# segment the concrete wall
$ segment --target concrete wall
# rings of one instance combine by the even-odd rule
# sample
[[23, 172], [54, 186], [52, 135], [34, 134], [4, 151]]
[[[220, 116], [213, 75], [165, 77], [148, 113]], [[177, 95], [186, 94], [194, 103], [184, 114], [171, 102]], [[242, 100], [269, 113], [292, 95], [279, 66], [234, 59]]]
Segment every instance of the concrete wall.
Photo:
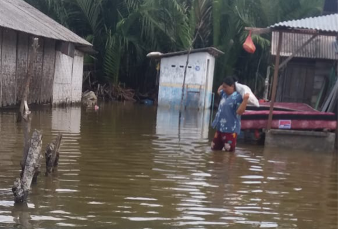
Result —
[[[30, 103], [42, 104], [46, 103], [81, 102], [83, 65], [83, 52], [75, 51], [73, 57], [63, 54], [57, 50], [57, 41], [50, 39], [39, 37], [39, 47], [37, 55], [37, 60], [34, 65], [28, 101]], [[33, 51], [31, 47], [33, 36], [12, 30], [0, 27], [0, 107], [10, 106], [18, 104], [22, 96], [24, 84], [29, 64]]]
[[[199, 53], [194, 53], [190, 55], [186, 78], [186, 82], [184, 101], [184, 105], [190, 108], [206, 109], [210, 107], [212, 91], [215, 60], [213, 56], [206, 52]], [[159, 93], [158, 102], [159, 106], [172, 107], [179, 107], [181, 101], [183, 80], [184, 76], [184, 70], [187, 58], [187, 55], [179, 55], [181, 56], [166, 57], [161, 60], [160, 79]]]
[[306, 131], [284, 130], [270, 130], [267, 134], [266, 132], [265, 146], [269, 148], [277, 148], [305, 150], [309, 151], [322, 152], [333, 152], [335, 144], [335, 137], [336, 137], [335, 133], [326, 132]]

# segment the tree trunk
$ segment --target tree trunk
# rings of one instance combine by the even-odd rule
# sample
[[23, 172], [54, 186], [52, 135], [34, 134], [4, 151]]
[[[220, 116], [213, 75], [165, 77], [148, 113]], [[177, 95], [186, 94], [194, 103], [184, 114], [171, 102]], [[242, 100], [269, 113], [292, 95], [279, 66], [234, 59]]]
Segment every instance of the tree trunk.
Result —
[[39, 166], [41, 155], [40, 156], [42, 141], [42, 135], [39, 131], [35, 130], [30, 141], [30, 145], [25, 164], [21, 179], [17, 178], [12, 189], [14, 195], [14, 199], [16, 203], [20, 203], [28, 201], [27, 200], [27, 198], [34, 175], [39, 167]]

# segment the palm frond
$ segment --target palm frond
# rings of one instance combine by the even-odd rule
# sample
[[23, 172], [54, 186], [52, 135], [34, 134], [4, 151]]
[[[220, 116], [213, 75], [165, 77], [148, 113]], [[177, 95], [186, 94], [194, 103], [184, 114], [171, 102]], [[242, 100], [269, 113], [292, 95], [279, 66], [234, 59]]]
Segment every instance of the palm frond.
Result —
[[76, 4], [81, 10], [87, 21], [87, 22], [91, 29], [94, 34], [98, 29], [99, 29], [101, 25], [102, 19], [100, 19], [100, 14], [102, 9], [102, 5], [101, 7], [102, 0], [75, 0]]
[[121, 53], [120, 46], [117, 44], [119, 43], [114, 43], [112, 47], [106, 49], [105, 55], [104, 58], [104, 64], [103, 66], [104, 74], [108, 81], [112, 82], [115, 85], [117, 85], [119, 81], [119, 77], [121, 58]]

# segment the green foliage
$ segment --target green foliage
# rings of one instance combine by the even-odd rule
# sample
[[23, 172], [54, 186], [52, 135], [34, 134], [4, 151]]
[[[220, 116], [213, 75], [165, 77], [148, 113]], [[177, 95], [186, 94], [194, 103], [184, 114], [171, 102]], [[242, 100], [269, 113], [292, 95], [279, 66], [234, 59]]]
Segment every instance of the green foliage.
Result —
[[249, 54], [243, 51], [242, 45], [248, 34], [244, 27], [266, 27], [278, 22], [282, 21], [320, 15], [323, 5], [323, 0], [172, 0], [25, 0], [59, 22], [86, 39], [94, 45], [94, 49], [98, 51], [97, 57], [85, 57], [86, 62], [95, 64], [99, 80], [104, 81], [117, 85], [121, 82], [138, 89], [146, 77], [146, 70], [149, 66], [150, 59], [146, 59], [146, 54], [152, 51], [169, 52], [187, 49], [191, 47], [198, 48], [212, 46], [222, 50], [225, 54], [218, 58], [216, 67], [215, 80], [216, 86], [226, 74], [237, 74], [243, 82], [252, 84], [256, 78], [261, 79], [265, 76], [266, 69], [270, 61], [269, 53], [270, 49], [270, 34], [260, 36], [254, 35], [253, 40], [257, 48], [255, 54]]

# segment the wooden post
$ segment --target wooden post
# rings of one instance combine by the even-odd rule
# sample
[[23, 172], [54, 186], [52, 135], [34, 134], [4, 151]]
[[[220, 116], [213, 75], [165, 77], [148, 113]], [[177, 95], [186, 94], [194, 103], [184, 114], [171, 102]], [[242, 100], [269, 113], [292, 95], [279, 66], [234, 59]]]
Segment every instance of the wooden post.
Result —
[[18, 114], [17, 121], [19, 122], [23, 120], [24, 139], [24, 143], [23, 156], [21, 162], [21, 171], [20, 178], [17, 178], [12, 189], [14, 196], [14, 202], [19, 203], [26, 202], [29, 190], [32, 182], [36, 182], [38, 174], [40, 173], [40, 154], [42, 142], [42, 135], [39, 131], [35, 130], [33, 133], [32, 138], [30, 138], [31, 120], [31, 112], [29, 111], [28, 102], [29, 88], [33, 73], [34, 64], [36, 60], [37, 55], [38, 43], [38, 38], [34, 38], [32, 46], [33, 50], [33, 54], [30, 58], [24, 87], [24, 91], [22, 95], [19, 113]]
[[28, 100], [29, 88], [30, 84], [33, 74], [33, 70], [34, 64], [36, 60], [37, 55], [37, 51], [39, 47], [38, 40], [39, 42], [38, 38], [34, 38], [32, 46], [33, 50], [33, 53], [31, 57], [30, 58], [30, 62], [29, 62], [27, 74], [25, 82], [24, 92], [23, 92], [19, 111], [20, 113], [18, 117], [18, 122], [22, 121], [21, 120], [21, 118], [25, 118], [27, 116], [26, 115], [30, 114], [27, 102]]
[[46, 175], [52, 173], [53, 169], [58, 166], [59, 155], [60, 145], [61, 147], [62, 134], [59, 134], [55, 140], [47, 146], [45, 154], [46, 162]]
[[187, 69], [189, 62], [190, 55], [192, 48], [193, 47], [191, 47], [188, 52], [187, 54], [187, 58], [185, 67], [184, 71], [183, 80], [182, 88], [181, 97], [180, 110], [182, 110], [183, 103], [184, 97], [185, 82], [186, 80]]
[[184, 92], [186, 78], [187, 70], [189, 62], [190, 55], [193, 48], [195, 42], [199, 34], [199, 31], [201, 27], [201, 24], [200, 24], [197, 29], [194, 39], [192, 41], [190, 49], [188, 50], [186, 63], [184, 71], [183, 80], [182, 89], [181, 100], [180, 107], [179, 118], [181, 118], [181, 111], [183, 106]]
[[36, 61], [38, 45], [38, 38], [34, 38], [32, 46], [33, 48], [33, 53], [29, 64], [26, 78], [25, 83], [24, 92], [23, 92], [21, 101], [20, 108], [17, 120], [19, 123], [23, 118], [24, 122], [23, 124], [24, 134], [24, 144], [23, 157], [21, 163], [22, 171], [23, 173], [25, 163], [27, 156], [29, 148], [30, 142], [30, 137], [29, 139], [31, 124], [31, 117], [27, 101], [28, 101], [29, 89], [30, 83], [33, 73], [34, 62]]
[[42, 135], [39, 131], [35, 130], [33, 133], [30, 143], [29, 152], [28, 150], [27, 158], [25, 162], [24, 170], [23, 174], [21, 178], [17, 178], [12, 189], [12, 191], [14, 195], [14, 200], [17, 204], [18, 203], [26, 202], [27, 198], [33, 178], [36, 171], [39, 166], [41, 146], [42, 144]]
[[269, 131], [271, 129], [273, 113], [273, 109], [276, 97], [277, 86], [278, 82], [279, 65], [280, 59], [280, 54], [282, 43], [282, 39], [283, 33], [281, 32], [279, 32], [279, 37], [277, 51], [275, 64], [274, 69], [274, 74], [272, 92], [270, 104], [270, 109], [268, 121], [267, 131]]

